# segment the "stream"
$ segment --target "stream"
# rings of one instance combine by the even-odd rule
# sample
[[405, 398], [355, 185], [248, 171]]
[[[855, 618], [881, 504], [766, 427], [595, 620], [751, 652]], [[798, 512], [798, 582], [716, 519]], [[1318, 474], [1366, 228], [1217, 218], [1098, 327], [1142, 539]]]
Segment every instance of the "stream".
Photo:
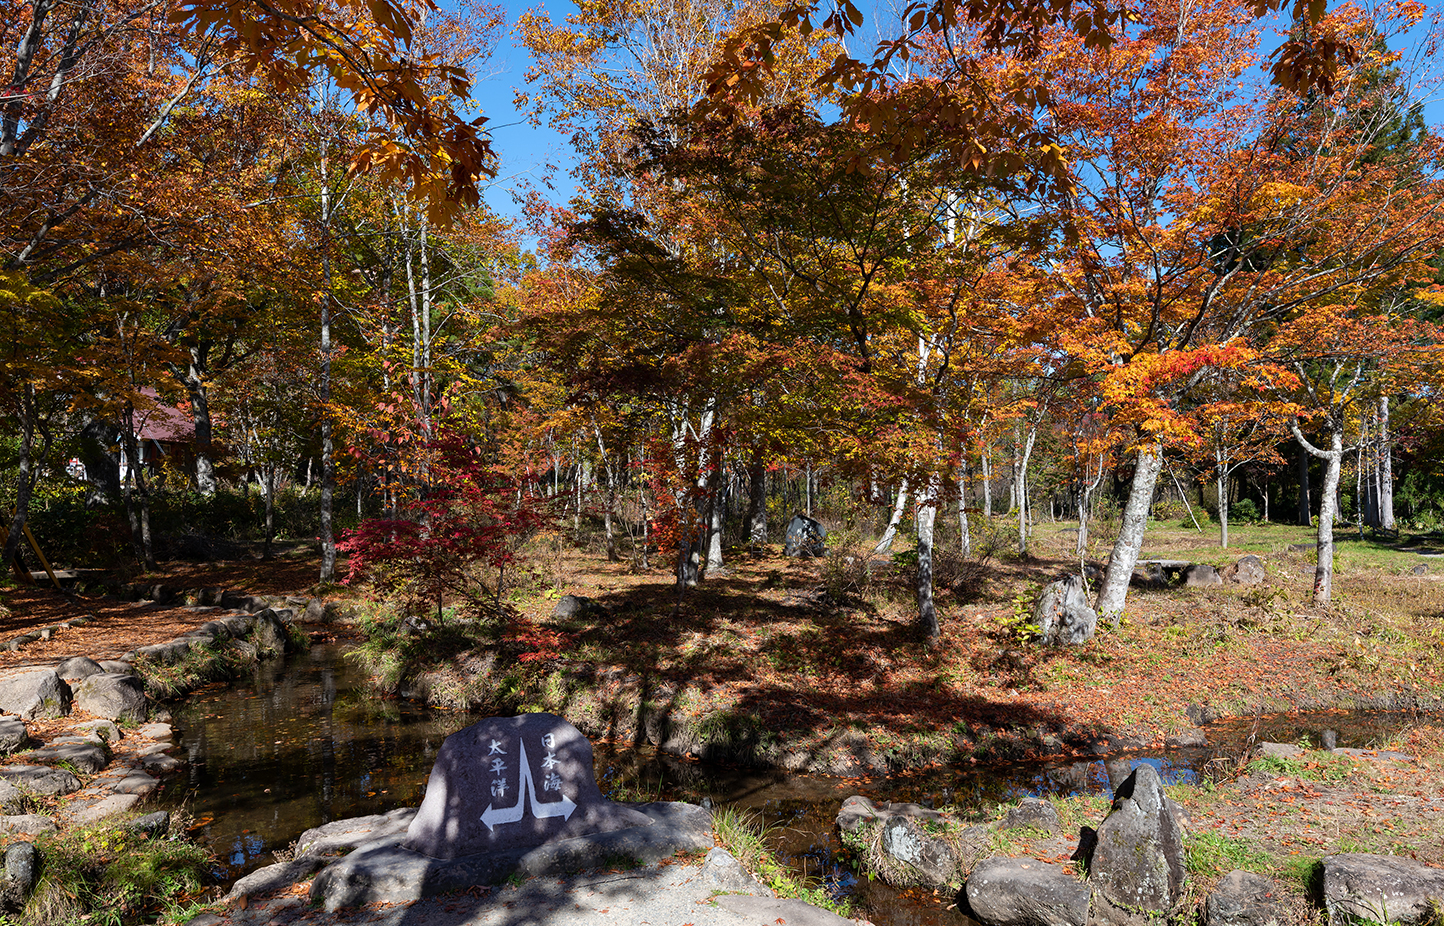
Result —
[[[305, 830], [330, 821], [418, 805], [437, 751], [446, 736], [476, 721], [480, 716], [376, 698], [366, 693], [365, 676], [335, 644], [324, 644], [288, 658], [261, 663], [250, 680], [200, 689], [173, 710], [186, 767], [166, 788], [172, 808], [180, 807], [194, 818], [192, 836], [215, 851], [223, 880], [230, 881], [271, 862]], [[770, 826], [771, 848], [797, 872], [854, 902], [878, 926], [951, 926], [969, 921], [931, 896], [917, 897], [856, 877], [840, 857], [832, 823], [842, 800], [855, 793], [877, 800], [970, 806], [1041, 795], [1110, 792], [1110, 781], [1143, 761], [1157, 766], [1166, 783], [1196, 781], [1216, 756], [1239, 755], [1249, 737], [1283, 742], [1314, 741], [1325, 727], [1337, 730], [1339, 746], [1366, 746], [1380, 741], [1404, 722], [1399, 716], [1334, 712], [1321, 715], [1282, 715], [1216, 725], [1209, 729], [1211, 747], [1097, 760], [949, 769], [865, 780], [827, 778], [687, 761], [645, 749], [594, 743], [596, 774], [602, 791], [624, 800], [704, 800], [757, 815]]]

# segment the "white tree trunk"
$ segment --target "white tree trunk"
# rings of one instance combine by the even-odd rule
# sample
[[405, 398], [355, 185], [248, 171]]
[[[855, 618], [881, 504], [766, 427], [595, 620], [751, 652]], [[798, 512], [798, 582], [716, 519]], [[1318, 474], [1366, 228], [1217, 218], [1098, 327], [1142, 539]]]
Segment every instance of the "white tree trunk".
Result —
[[989, 520], [993, 517], [992, 494], [992, 471], [990, 453], [985, 449], [981, 457], [982, 482], [985, 519]]
[[1378, 466], [1380, 527], [1387, 532], [1398, 529], [1394, 509], [1392, 467], [1392, 438], [1389, 431], [1389, 397], [1385, 395], [1379, 397], [1378, 419], [1379, 423], [1378, 448]]
[[1162, 448], [1158, 445], [1147, 445], [1139, 451], [1118, 537], [1112, 549], [1107, 569], [1097, 598], [1096, 607], [1100, 617], [1107, 617], [1116, 627], [1121, 617], [1130, 581], [1142, 547], [1148, 515], [1157, 479], [1163, 464]]
[[915, 521], [917, 537], [917, 567], [916, 588], [918, 604], [918, 624], [925, 642], [929, 645], [935, 644], [941, 635], [935, 605], [933, 591], [933, 563], [934, 529], [937, 501], [937, 485], [935, 477], [928, 480], [919, 496]]
[[875, 555], [881, 555], [889, 553], [906, 506], [909, 488], [908, 478], [903, 478], [899, 485], [897, 496], [892, 514], [888, 525], [883, 535], [871, 551]]
[[969, 521], [966, 509], [967, 483], [967, 466], [965, 462], [959, 466], [958, 475], [958, 512], [960, 544], [960, 551], [963, 556], [972, 556], [972, 550]]
[[1317, 529], [1317, 561], [1314, 586], [1313, 603], [1320, 607], [1328, 606], [1331, 599], [1334, 551], [1333, 522], [1337, 512], [1337, 493], [1343, 454], [1343, 425], [1331, 419], [1326, 422], [1330, 440], [1330, 449], [1322, 450], [1311, 444], [1304, 436], [1296, 422], [1290, 422], [1291, 429], [1302, 450], [1325, 461], [1324, 482], [1320, 499], [1320, 512]]

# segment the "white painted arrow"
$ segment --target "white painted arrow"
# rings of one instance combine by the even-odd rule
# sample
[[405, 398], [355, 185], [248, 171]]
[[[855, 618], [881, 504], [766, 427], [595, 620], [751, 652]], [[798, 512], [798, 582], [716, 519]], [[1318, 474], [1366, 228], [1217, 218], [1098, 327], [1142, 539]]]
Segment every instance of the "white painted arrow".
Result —
[[480, 819], [490, 831], [494, 831], [495, 825], [518, 822], [524, 817], [524, 806], [529, 800], [533, 815], [538, 818], [561, 817], [567, 821], [576, 808], [575, 802], [562, 794], [559, 800], [546, 802], [538, 801], [535, 785], [523, 743], [520, 747], [520, 757], [521, 773], [516, 804], [512, 808], [498, 809], [489, 804]]

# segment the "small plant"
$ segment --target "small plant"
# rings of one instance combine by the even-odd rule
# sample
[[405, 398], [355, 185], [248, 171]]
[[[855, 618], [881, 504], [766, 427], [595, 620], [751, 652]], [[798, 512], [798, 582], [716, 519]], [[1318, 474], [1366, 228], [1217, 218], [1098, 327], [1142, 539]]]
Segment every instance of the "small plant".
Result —
[[1255, 872], [1268, 872], [1274, 862], [1270, 855], [1252, 847], [1240, 839], [1207, 832], [1201, 832], [1187, 836], [1185, 842], [1186, 863], [1190, 874], [1199, 878], [1212, 878], [1219, 877], [1235, 869], [1242, 869]]
[[844, 917], [852, 917], [851, 903], [836, 899], [824, 888], [807, 886], [783, 866], [767, 846], [769, 830], [756, 816], [727, 807], [713, 812], [713, 828], [721, 845], [736, 858], [740, 865], [779, 897], [800, 899], [809, 904], [833, 911]]
[[1035, 588], [1029, 588], [1013, 598], [1009, 612], [994, 618], [995, 635], [1003, 642], [1023, 643], [1033, 641], [1038, 635], [1041, 629], [1032, 619], [1033, 604], [1039, 591]]
[[1353, 762], [1345, 756], [1339, 756], [1324, 752], [1314, 752], [1295, 757], [1266, 755], [1252, 761], [1248, 767], [1252, 771], [1316, 781], [1334, 781], [1346, 779], [1353, 770]]

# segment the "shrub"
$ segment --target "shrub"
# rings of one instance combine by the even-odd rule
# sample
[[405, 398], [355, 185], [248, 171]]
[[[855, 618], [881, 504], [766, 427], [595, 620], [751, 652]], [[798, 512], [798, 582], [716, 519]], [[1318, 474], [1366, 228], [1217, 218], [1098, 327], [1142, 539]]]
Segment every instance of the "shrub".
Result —
[[1230, 516], [1231, 520], [1250, 523], [1258, 522], [1260, 514], [1257, 503], [1248, 498], [1243, 498], [1230, 507]]

